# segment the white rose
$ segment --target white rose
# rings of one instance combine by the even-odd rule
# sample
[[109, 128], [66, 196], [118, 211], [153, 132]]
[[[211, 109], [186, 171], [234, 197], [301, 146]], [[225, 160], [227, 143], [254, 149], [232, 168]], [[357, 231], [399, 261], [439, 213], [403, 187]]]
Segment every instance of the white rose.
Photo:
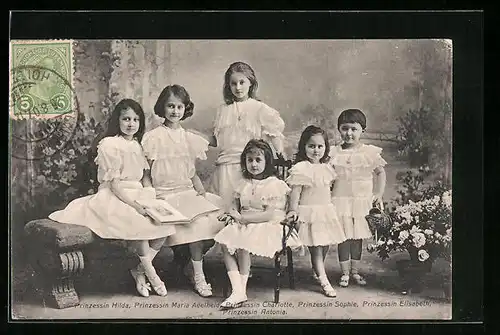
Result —
[[395, 242], [391, 239], [390, 238], [387, 242], [387, 245], [393, 245], [394, 243]]
[[369, 244], [367, 247], [367, 251], [371, 253], [372, 252], [376, 250], [376, 246], [373, 244]]
[[413, 238], [413, 242], [415, 247], [419, 248], [425, 245], [426, 239], [424, 234], [416, 232], [418, 233], [412, 233]]
[[402, 241], [406, 240], [409, 236], [409, 235], [408, 231], [404, 230], [406, 231], [401, 231], [399, 234], [399, 239]]
[[433, 233], [433, 231], [429, 229], [425, 229], [424, 232], [424, 233], [428, 235], [432, 235]]
[[426, 250], [419, 250], [418, 253], [418, 257], [419, 261], [423, 262], [424, 261], [428, 259], [429, 257], [429, 255]]

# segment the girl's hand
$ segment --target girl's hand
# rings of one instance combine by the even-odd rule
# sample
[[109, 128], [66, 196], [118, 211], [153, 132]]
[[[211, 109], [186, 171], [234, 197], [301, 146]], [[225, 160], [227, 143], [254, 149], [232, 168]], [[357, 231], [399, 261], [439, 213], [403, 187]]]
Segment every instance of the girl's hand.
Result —
[[240, 213], [234, 209], [232, 209], [231, 211], [230, 209], [229, 215], [233, 217], [235, 220], [240, 221], [242, 220], [242, 217]]
[[374, 194], [372, 197], [372, 204], [377, 205], [381, 208], [382, 208], [383, 204], [383, 195], [381, 194]]
[[206, 195], [206, 190], [204, 189], [199, 189], [201, 190], [197, 190], [197, 195], [205, 197]]
[[298, 213], [297, 215], [296, 211], [292, 210], [288, 212], [286, 216], [286, 219], [296, 221], [298, 220]]
[[247, 220], [244, 216], [240, 215], [241, 217], [238, 221], [239, 224], [245, 226], [246, 226], [251, 223], [251, 222]]
[[133, 203], [135, 204], [131, 207], [134, 207], [138, 213], [144, 216], [147, 216], [148, 215], [145, 209], [145, 207], [136, 202]]

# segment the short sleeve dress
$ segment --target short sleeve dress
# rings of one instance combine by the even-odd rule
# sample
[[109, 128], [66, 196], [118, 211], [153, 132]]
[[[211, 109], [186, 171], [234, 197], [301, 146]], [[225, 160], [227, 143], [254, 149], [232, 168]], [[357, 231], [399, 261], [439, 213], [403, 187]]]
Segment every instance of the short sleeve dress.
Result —
[[[269, 177], [263, 180], [247, 179], [241, 180], [235, 191], [234, 196], [240, 199], [241, 209], [241, 214], [252, 212], [261, 212], [265, 211], [266, 207], [271, 206], [275, 209], [274, 216], [270, 221], [245, 225], [235, 223], [227, 226], [218, 233], [214, 239], [219, 243], [227, 246], [228, 250], [233, 253], [238, 249], [244, 249], [255, 255], [273, 258], [277, 251], [281, 250], [282, 226], [280, 223], [285, 217], [285, 209], [290, 188], [281, 180], [275, 177]], [[287, 245], [293, 248], [298, 248], [303, 245], [298, 238], [292, 236], [287, 240]]]
[[[144, 134], [142, 142], [146, 157], [152, 161], [151, 172], [152, 182], [156, 192], [157, 198], [166, 199], [170, 196], [180, 193], [189, 193], [196, 194], [191, 180], [196, 172], [195, 164], [197, 159], [207, 160], [208, 142], [203, 137], [186, 131], [181, 127], [174, 129], [162, 125]], [[222, 213], [212, 213], [201, 217], [185, 225], [176, 225], [176, 233], [167, 238], [166, 244], [170, 246], [211, 239], [225, 226], [216, 217]], [[206, 200], [222, 208], [223, 204], [220, 197], [214, 194], [206, 193]]]
[[274, 149], [281, 153], [283, 149], [283, 140], [284, 120], [280, 117], [280, 113], [263, 102], [250, 98], [242, 102], [234, 102], [228, 105], [223, 105], [218, 109], [214, 125], [214, 132], [220, 152], [216, 162], [216, 168], [211, 180], [209, 190], [214, 193], [220, 195], [224, 200], [227, 206], [230, 206], [235, 188], [243, 178], [240, 166], [240, 156], [248, 141], [252, 139], [263, 139], [270, 143], [273, 138], [278, 138], [279, 147]]
[[137, 240], [148, 240], [165, 237], [175, 233], [175, 226], [156, 226], [151, 219], [138, 213], [135, 209], [118, 198], [110, 189], [111, 182], [116, 181], [131, 199], [146, 199], [155, 197], [155, 192], [153, 188], [144, 188], [141, 182], [144, 172], [149, 166], [139, 143], [135, 140], [128, 140], [120, 136], [113, 137], [106, 137], [99, 142], [95, 161], [98, 167], [98, 179], [100, 186], [96, 194], [76, 199], [71, 202], [62, 210], [56, 211], [49, 215], [50, 219], [63, 223], [81, 225], [86, 226], [99, 236], [106, 239]]
[[343, 228], [337, 216], [335, 208], [331, 201], [330, 188], [333, 181], [336, 177], [336, 173], [332, 167], [325, 163], [313, 164], [308, 161], [301, 161], [294, 165], [289, 172], [289, 176], [286, 181], [291, 186], [302, 186], [301, 197], [299, 201], [298, 212], [300, 222], [299, 231], [299, 238], [306, 246], [323, 246], [341, 243], [346, 240]]
[[385, 166], [386, 162], [381, 156], [382, 149], [377, 146], [362, 144], [359, 147], [346, 149], [342, 149], [341, 145], [331, 147], [330, 152], [331, 159], [330, 161], [338, 175], [332, 193], [332, 201], [336, 208], [340, 220], [343, 226], [347, 239], [363, 239], [372, 237], [368, 224], [365, 218], [372, 206], [373, 186], [373, 173], [376, 168]]

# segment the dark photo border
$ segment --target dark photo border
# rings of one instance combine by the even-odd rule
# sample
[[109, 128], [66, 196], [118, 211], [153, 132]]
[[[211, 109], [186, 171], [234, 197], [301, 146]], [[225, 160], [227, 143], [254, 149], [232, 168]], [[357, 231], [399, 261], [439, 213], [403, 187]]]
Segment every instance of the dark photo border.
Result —
[[[99, 12], [13, 11], [10, 17], [10, 39], [278, 39], [395, 39], [444, 38], [453, 40], [453, 276], [452, 321], [420, 320], [410, 322], [418, 327], [430, 322], [440, 328], [446, 324], [450, 327], [463, 328], [462, 322], [478, 324], [484, 320], [483, 272], [483, 249], [484, 212], [483, 205], [483, 154], [484, 30], [484, 13], [480, 11], [454, 11], [340, 12], [312, 11], [305, 12], [291, 11], [271, 12], [229, 11], [207, 12], [203, 11], [143, 12]], [[334, 320], [261, 321], [245, 320], [199, 320], [189, 320], [189, 324], [203, 323], [226, 324], [236, 322], [243, 324], [252, 323], [268, 323], [257, 327], [268, 328], [270, 324], [289, 323], [310, 323], [299, 328], [314, 331], [327, 326], [347, 322]], [[188, 320], [79, 320], [84, 323], [120, 322], [119, 329], [128, 330], [129, 323], [147, 322], [157, 324], [168, 323], [183, 323], [179, 327], [185, 329]], [[409, 321], [367, 320], [351, 321], [353, 327], [376, 323], [402, 325]], [[11, 312], [7, 311], [12, 328], [17, 328], [23, 320], [11, 320]], [[151, 325], [140, 325], [141, 332], [147, 332]], [[28, 320], [31, 322], [44, 323], [43, 329], [48, 328], [47, 321]], [[66, 321], [57, 321], [62, 328], [66, 329]], [[161, 329], [170, 332], [173, 325]], [[79, 323], [78, 330], [88, 329]], [[7, 307], [10, 309], [10, 291]], [[296, 325], [288, 325], [292, 330]]]

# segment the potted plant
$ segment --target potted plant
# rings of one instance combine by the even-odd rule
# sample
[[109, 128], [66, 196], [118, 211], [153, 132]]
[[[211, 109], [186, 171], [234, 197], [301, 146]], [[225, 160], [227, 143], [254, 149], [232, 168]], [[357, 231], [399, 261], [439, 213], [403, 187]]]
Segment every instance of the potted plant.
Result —
[[367, 246], [369, 252], [376, 252], [381, 259], [386, 259], [392, 251], [406, 251], [410, 255], [409, 259], [398, 262], [398, 270], [404, 282], [403, 292], [417, 292], [422, 289], [421, 280], [424, 275], [431, 270], [434, 261], [441, 257], [451, 261], [451, 250], [452, 234], [451, 217], [452, 213], [451, 200], [451, 190], [445, 190], [436, 194], [424, 196], [422, 200], [415, 202], [410, 200], [405, 204], [397, 206], [394, 211], [389, 214], [392, 222], [391, 228], [383, 230], [379, 233], [377, 242]]

